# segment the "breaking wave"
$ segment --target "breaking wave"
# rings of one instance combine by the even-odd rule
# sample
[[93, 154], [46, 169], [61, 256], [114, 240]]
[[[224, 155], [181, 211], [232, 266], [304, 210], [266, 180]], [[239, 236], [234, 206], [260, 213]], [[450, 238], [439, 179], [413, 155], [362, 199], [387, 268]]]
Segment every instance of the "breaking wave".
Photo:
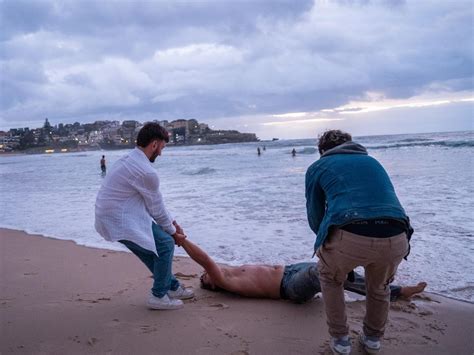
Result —
[[422, 140], [424, 141], [409, 142], [399, 143], [391, 144], [368, 146], [369, 149], [388, 149], [392, 148], [415, 147], [420, 146], [423, 147], [427, 147], [431, 146], [453, 148], [470, 147], [474, 147], [474, 141], [471, 140], [467, 141], [428, 141]]
[[193, 175], [191, 176], [199, 175], [203, 175], [215, 173], [216, 171], [215, 169], [207, 167], [203, 167], [205, 168], [200, 168], [196, 170], [192, 170], [184, 172], [185, 175]]
[[301, 150], [297, 150], [297, 154], [315, 154], [317, 151], [317, 149], [313, 147], [305, 147]]

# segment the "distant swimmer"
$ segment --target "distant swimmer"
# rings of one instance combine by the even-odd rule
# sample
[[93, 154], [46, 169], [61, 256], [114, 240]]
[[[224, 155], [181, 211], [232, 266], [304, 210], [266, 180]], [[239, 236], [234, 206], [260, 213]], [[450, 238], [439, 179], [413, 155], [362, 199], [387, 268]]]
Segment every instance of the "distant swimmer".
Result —
[[261, 154], [261, 152], [260, 147], [257, 147], [257, 153], [259, 157]]
[[105, 155], [102, 155], [102, 159], [100, 161], [100, 165], [102, 173], [104, 176], [106, 173], [106, 164]]
[[264, 144], [263, 149], [263, 151], [266, 151], [266, 146]]
[[294, 158], [296, 155], [296, 151], [294, 147], [291, 153]]

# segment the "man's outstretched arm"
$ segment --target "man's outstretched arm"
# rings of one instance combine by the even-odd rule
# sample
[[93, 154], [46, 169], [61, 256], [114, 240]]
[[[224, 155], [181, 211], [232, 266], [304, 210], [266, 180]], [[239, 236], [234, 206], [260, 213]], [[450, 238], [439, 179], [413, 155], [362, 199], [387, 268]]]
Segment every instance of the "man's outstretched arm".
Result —
[[185, 239], [181, 245], [189, 256], [197, 263], [202, 266], [212, 279], [217, 283], [223, 283], [223, 276], [222, 272], [220, 268], [209, 255], [196, 245], [187, 239]]

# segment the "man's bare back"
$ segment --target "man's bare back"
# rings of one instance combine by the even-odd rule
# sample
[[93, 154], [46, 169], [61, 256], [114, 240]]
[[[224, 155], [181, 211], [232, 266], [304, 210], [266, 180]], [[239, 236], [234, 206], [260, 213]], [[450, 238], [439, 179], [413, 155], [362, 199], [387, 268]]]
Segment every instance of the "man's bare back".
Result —
[[201, 265], [206, 271], [201, 278], [202, 283], [206, 288], [213, 289], [218, 288], [244, 296], [259, 298], [267, 298], [280, 299], [280, 287], [285, 266], [279, 265], [274, 266], [270, 265], [243, 265], [234, 267], [230, 266], [220, 266], [201, 249], [196, 245], [188, 240], [185, 240], [181, 245], [192, 259]]
[[267, 298], [280, 299], [280, 286], [284, 270], [284, 266], [280, 265], [270, 266], [272, 265], [243, 265], [236, 267], [221, 267], [223, 278], [215, 282], [216, 286], [241, 295], [243, 296], [259, 298]]

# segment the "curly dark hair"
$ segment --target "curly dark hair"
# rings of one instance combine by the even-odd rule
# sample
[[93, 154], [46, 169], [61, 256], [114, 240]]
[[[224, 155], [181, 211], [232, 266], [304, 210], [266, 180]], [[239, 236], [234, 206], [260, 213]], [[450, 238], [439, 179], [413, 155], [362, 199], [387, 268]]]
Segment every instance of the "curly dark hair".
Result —
[[168, 143], [169, 141], [169, 134], [167, 130], [163, 127], [157, 123], [153, 122], [148, 122], [141, 128], [138, 134], [137, 139], [137, 146], [144, 147], [148, 146], [152, 142], [157, 139], [162, 140]]
[[226, 291], [218, 286], [209, 284], [204, 281], [204, 276], [208, 274], [205, 270], [200, 277], [200, 287], [207, 290], [217, 292], [222, 291]]
[[328, 130], [321, 134], [318, 138], [318, 150], [321, 155], [328, 150], [340, 145], [344, 143], [352, 140], [352, 136], [348, 133], [344, 132], [340, 130]]

